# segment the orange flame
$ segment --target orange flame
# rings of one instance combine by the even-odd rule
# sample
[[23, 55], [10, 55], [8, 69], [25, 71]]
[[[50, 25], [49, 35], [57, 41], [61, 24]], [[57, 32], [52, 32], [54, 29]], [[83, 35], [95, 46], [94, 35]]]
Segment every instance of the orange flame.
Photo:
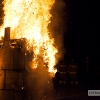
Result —
[[34, 69], [35, 68], [38, 66], [38, 55], [41, 56], [42, 56], [43, 60], [47, 62], [48, 63], [49, 71], [49, 72], [53, 72], [54, 68], [53, 67], [56, 63], [56, 58], [55, 56], [58, 51], [57, 48], [54, 47], [54, 40], [50, 35], [50, 33], [48, 29], [48, 25], [51, 23], [50, 20], [52, 16], [50, 13], [50, 9], [51, 10], [53, 5], [55, 2], [55, 0], [5, 0], [3, 1], [4, 7], [4, 14], [5, 14], [4, 18], [4, 22], [2, 26], [0, 28], [0, 36], [2, 36], [4, 32], [3, 31], [4, 28], [9, 26], [10, 28], [11, 26], [11, 38], [27, 38], [29, 44], [27, 48], [30, 48], [30, 46], [32, 47], [34, 54], [35, 55], [32, 61], [33, 61], [34, 65], [32, 65]]

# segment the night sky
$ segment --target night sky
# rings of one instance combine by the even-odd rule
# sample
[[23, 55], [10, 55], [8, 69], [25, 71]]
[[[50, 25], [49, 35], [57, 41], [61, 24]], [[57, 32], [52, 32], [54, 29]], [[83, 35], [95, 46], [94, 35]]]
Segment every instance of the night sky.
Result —
[[68, 9], [67, 16], [68, 16], [68, 20], [67, 25], [68, 29], [66, 33], [65, 34], [64, 44], [66, 48], [67, 52], [65, 56], [65, 60], [70, 61], [72, 59], [73, 59], [77, 62], [81, 62], [85, 60], [86, 56], [89, 56], [90, 61], [92, 64], [96, 64], [98, 65], [100, 61], [100, 47], [99, 42], [100, 44], [99, 27], [100, 22], [99, 19], [100, 18], [99, 11], [99, 5], [100, 3], [98, 1], [100, 0], [65, 0], [64, 2], [67, 4], [65, 10]]

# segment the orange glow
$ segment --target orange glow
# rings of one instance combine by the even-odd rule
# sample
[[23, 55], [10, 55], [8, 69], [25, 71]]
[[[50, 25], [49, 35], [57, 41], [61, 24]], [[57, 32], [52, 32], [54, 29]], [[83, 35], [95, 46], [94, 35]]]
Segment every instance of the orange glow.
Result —
[[54, 40], [50, 35], [50, 33], [48, 29], [48, 25], [51, 23], [50, 20], [52, 16], [50, 13], [50, 9], [51, 10], [53, 5], [55, 2], [55, 0], [5, 0], [3, 1], [4, 7], [4, 14], [5, 14], [4, 18], [4, 22], [2, 26], [0, 28], [0, 36], [3, 36], [5, 26], [6, 27], [11, 27], [11, 39], [17, 38], [15, 39], [23, 38], [27, 38], [28, 42], [27, 43], [27, 50], [32, 47], [34, 54], [33, 60], [31, 61], [35, 64], [31, 64], [33, 68], [39, 67], [38, 66], [38, 56], [41, 56], [43, 58], [44, 62], [48, 63], [49, 72], [55, 72], [53, 67], [56, 63], [56, 58], [55, 56], [58, 51], [56, 47], [54, 45]]

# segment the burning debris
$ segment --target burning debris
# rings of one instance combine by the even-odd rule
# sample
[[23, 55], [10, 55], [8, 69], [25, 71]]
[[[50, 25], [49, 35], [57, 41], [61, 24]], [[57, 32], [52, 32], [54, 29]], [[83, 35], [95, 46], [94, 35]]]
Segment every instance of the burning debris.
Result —
[[[13, 0], [4, 0], [3, 2], [4, 6], [3, 11], [4, 9], [4, 22], [0, 28], [0, 36], [2, 36], [4, 32], [3, 31], [5, 27], [11, 27], [11, 39], [17, 39], [26, 38], [27, 40], [25, 46], [26, 44], [27, 51], [28, 51], [31, 53], [29, 54], [34, 53], [34, 57], [32, 59], [33, 64], [32, 65], [33, 68], [37, 68], [37, 67], [39, 64], [39, 58], [40, 56], [43, 60], [45, 65], [49, 68], [49, 72], [51, 72], [54, 70], [53, 66], [55, 65], [57, 61], [56, 60], [56, 55], [58, 51], [56, 47], [54, 45], [55, 42], [52, 36], [50, 36], [50, 33], [48, 29], [48, 25], [52, 22], [50, 20], [52, 16], [50, 12], [51, 9], [55, 2], [55, 0], [36, 0], [38, 1], [30, 0], [24, 0], [26, 1], [20, 0], [21, 1], [16, 0], [12, 1]], [[16, 47], [21, 48], [19, 41], [15, 40], [11, 40], [10, 46], [13, 48]]]
[[[0, 36], [3, 36], [5, 26], [6, 27], [11, 27], [11, 38], [10, 36], [11, 41], [10, 44], [11, 48], [15, 48], [16, 47], [20, 49], [21, 49], [23, 45], [20, 45], [24, 43], [19, 43], [23, 41], [24, 40], [27, 51], [25, 54], [26, 55], [30, 54], [29, 59], [33, 59], [31, 61], [31, 66], [33, 69], [38, 67], [39, 66], [39, 62], [44, 62], [44, 67], [48, 67], [48, 71], [50, 72], [54, 72], [58, 71], [53, 67], [62, 59], [64, 54], [63, 52], [64, 50], [62, 42], [63, 42], [63, 37], [62, 37], [65, 30], [64, 26], [63, 15], [64, 15], [63, 12], [64, 2], [61, 0], [20, 0], [13, 0], [15, 1], [9, 0], [5, 0], [1, 3], [5, 6], [3, 7], [4, 13], [3, 23], [0, 27]], [[0, 47], [2, 47], [1, 44]], [[60, 14], [61, 13], [63, 14]]]

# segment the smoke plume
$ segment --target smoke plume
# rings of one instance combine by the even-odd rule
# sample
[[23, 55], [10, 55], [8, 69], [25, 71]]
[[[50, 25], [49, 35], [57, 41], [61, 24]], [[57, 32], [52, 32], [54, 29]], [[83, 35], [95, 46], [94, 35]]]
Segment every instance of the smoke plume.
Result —
[[65, 51], [66, 51], [64, 47], [64, 41], [63, 43], [64, 37], [64, 33], [66, 33], [67, 29], [67, 27], [65, 27], [66, 21], [67, 21], [66, 18], [67, 20], [66, 16], [66, 12], [64, 11], [65, 5], [64, 1], [62, 0], [56, 0], [54, 5], [51, 11], [52, 16], [51, 23], [49, 26], [49, 29], [52, 35], [53, 38], [54, 36], [55, 43], [58, 50], [58, 52], [57, 57], [56, 57], [58, 62], [63, 59]]

